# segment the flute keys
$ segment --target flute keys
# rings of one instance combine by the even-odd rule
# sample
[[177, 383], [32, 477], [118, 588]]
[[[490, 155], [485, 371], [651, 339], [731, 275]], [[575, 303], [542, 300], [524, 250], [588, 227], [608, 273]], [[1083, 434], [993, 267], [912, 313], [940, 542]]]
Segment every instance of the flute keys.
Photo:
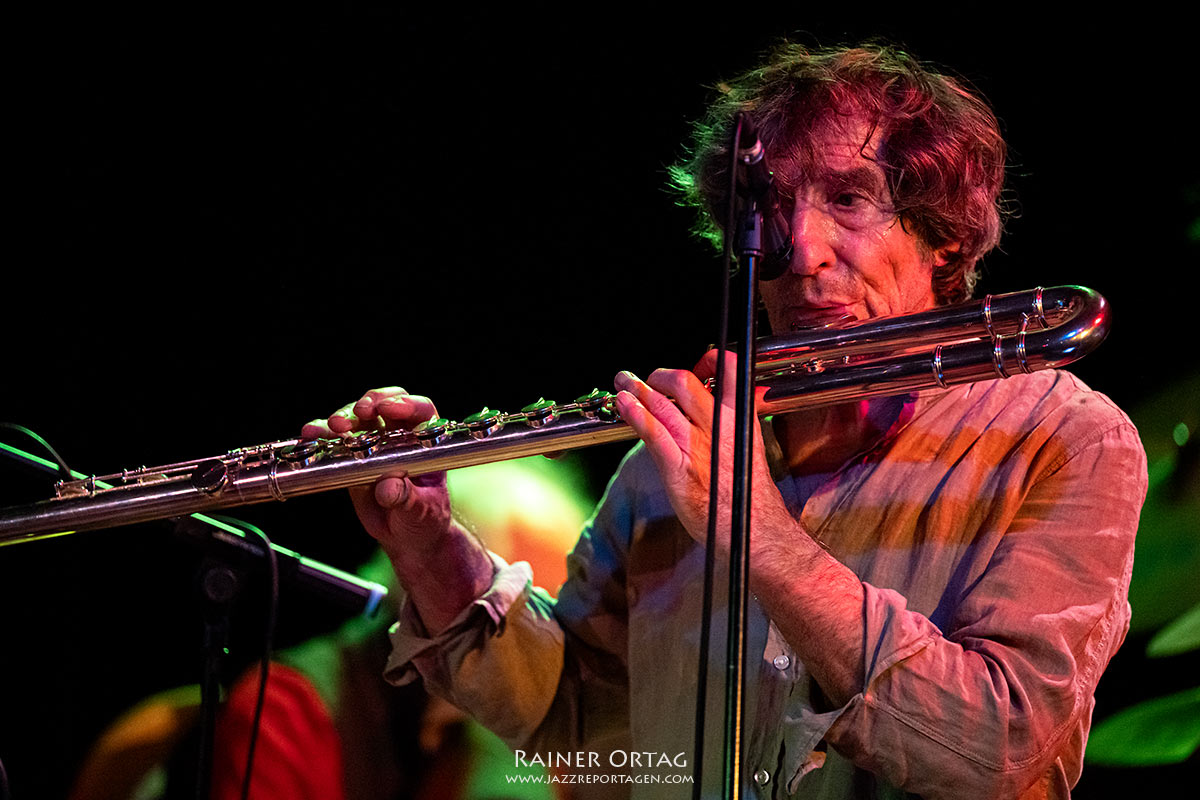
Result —
[[615, 415], [613, 408], [613, 396], [610, 392], [593, 389], [589, 394], [576, 398], [575, 403], [585, 418], [611, 420]]
[[542, 398], [537, 401], [523, 407], [520, 412], [525, 416], [525, 421], [530, 427], [537, 428], [554, 421], [556, 417], [555, 411], [557, 407], [555, 401]]
[[501, 412], [492, 410], [485, 406], [482, 410], [464, 418], [463, 423], [472, 437], [478, 439], [483, 439], [501, 428], [503, 424]]
[[445, 439], [450, 422], [443, 418], [438, 417], [425, 420], [414, 427], [413, 432], [420, 444], [424, 446], [431, 446], [439, 443]]
[[226, 485], [228, 478], [228, 469], [224, 462], [218, 459], [211, 459], [202, 462], [196, 466], [190, 477], [190, 482], [193, 488], [200, 492], [207, 494], [214, 494]]
[[302, 441], [279, 449], [276, 453], [281, 460], [301, 467], [310, 465], [320, 458], [324, 450], [325, 445], [318, 439]]
[[344, 446], [355, 458], [363, 458], [375, 452], [383, 440], [384, 432], [380, 430], [363, 431], [355, 436], [348, 437], [342, 440]]

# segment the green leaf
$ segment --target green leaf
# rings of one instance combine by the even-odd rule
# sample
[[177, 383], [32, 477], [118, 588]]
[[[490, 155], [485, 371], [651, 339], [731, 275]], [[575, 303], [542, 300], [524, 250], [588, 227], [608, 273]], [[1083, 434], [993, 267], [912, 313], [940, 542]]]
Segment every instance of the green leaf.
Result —
[[1200, 686], [1179, 693], [1144, 702], [1113, 715], [1093, 728], [1087, 748], [1086, 757], [1089, 763], [1112, 766], [1138, 766], [1172, 764], [1185, 761], [1200, 745]]
[[1200, 649], [1200, 604], [1197, 604], [1183, 615], [1166, 626], [1147, 645], [1147, 655], [1151, 657], [1164, 657]]

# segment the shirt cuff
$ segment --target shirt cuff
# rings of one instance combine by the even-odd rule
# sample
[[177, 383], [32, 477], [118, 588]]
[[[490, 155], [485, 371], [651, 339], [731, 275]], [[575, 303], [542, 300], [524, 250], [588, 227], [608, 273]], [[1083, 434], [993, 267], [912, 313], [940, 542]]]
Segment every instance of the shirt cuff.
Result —
[[508, 612], [532, 582], [532, 572], [529, 563], [520, 562], [510, 565], [497, 555], [489, 552], [494, 568], [492, 584], [482, 595], [470, 604], [439, 634], [431, 636], [422, 623], [409, 597], [404, 594], [397, 621], [389, 630], [392, 649], [384, 673], [384, 679], [396, 686], [408, 684], [417, 679], [420, 674], [415, 662], [419, 659], [454, 649], [465, 644], [465, 639], [478, 640], [481, 631], [487, 637], [502, 634]]

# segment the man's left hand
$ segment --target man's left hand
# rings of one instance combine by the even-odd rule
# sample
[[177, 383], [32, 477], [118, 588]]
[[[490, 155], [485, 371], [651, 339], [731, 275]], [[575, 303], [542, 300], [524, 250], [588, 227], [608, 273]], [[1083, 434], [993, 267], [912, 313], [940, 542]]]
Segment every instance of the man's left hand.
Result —
[[[708, 352], [695, 371], [658, 369], [644, 382], [629, 372], [621, 372], [614, 381], [617, 391], [616, 404], [621, 416], [639, 435], [657, 466], [672, 507], [692, 538], [703, 544], [707, 533], [714, 399], [697, 375], [707, 377], [715, 372], [716, 350]], [[719, 533], [729, 531], [733, 459], [736, 356], [726, 352], [720, 432], [718, 550], [726, 553], [729, 539]], [[760, 425], [756, 414], [753, 422], [752, 489], [752, 519], [755, 528], [772, 519], [794, 523], [770, 475], [765, 456]], [[760, 406], [764, 389], [759, 389], [756, 406]]]

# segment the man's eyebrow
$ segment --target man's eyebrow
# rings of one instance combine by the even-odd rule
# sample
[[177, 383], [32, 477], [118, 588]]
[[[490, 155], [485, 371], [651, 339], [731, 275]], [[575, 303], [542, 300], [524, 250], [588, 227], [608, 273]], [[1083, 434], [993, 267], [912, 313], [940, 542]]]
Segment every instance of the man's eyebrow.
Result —
[[867, 192], [880, 199], [887, 198], [890, 194], [883, 171], [877, 167], [864, 164], [838, 169], [823, 165], [816, 168], [792, 173], [785, 172], [776, 175], [777, 186], [783, 197], [790, 198], [798, 186], [817, 184], [823, 185], [827, 191], [843, 191], [849, 189], [857, 189]]
[[856, 166], [843, 170], [825, 169], [817, 176], [819, 180], [829, 186], [840, 188], [858, 188], [865, 189], [877, 194], [882, 194], [885, 189], [885, 183], [883, 173], [879, 169], [866, 166]]

